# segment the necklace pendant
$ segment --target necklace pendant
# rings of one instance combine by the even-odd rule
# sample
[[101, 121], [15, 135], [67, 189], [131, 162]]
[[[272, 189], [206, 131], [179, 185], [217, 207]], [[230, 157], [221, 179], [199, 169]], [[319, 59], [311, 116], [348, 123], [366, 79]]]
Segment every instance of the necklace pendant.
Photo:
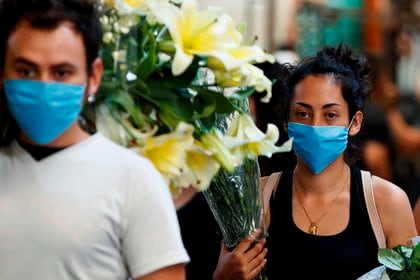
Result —
[[314, 223], [312, 222], [309, 227], [308, 229], [308, 233], [315, 235], [316, 235], [318, 230], [318, 226]]

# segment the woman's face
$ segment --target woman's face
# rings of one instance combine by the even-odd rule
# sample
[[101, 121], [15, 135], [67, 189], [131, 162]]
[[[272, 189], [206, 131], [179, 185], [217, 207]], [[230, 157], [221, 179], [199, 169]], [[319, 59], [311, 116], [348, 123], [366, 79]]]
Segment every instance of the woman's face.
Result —
[[343, 97], [340, 85], [335, 81], [331, 75], [309, 75], [302, 80], [295, 86], [294, 95], [290, 104], [290, 108], [289, 121], [315, 126], [338, 125], [347, 127], [350, 123], [349, 114], [349, 108], [347, 103]]

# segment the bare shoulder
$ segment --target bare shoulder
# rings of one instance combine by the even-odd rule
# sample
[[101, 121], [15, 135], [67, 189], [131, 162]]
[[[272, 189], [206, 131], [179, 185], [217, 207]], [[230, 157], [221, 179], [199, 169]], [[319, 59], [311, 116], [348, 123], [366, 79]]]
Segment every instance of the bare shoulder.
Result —
[[392, 203], [392, 201], [395, 201], [395, 203], [401, 202], [401, 200], [407, 200], [408, 203], [408, 198], [406, 194], [400, 187], [389, 181], [384, 179], [377, 176], [372, 176], [372, 185], [375, 197], [376, 204], [377, 203], [379, 203], [383, 202], [388, 203]]
[[407, 194], [398, 186], [389, 181], [376, 176], [372, 176], [372, 183], [376, 206], [378, 211], [387, 241], [387, 247], [393, 247], [399, 244], [406, 244], [407, 240], [417, 234], [415, 226], [413, 213]]
[[391, 182], [376, 176], [372, 176], [372, 185], [375, 198], [375, 202], [378, 210], [381, 217], [385, 214], [392, 216], [398, 217], [402, 212], [412, 211], [407, 194], [398, 186]]

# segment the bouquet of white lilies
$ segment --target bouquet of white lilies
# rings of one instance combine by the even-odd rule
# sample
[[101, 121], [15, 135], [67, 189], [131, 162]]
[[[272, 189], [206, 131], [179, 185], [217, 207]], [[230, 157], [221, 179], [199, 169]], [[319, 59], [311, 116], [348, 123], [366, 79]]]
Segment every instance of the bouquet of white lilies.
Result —
[[[245, 37], [245, 24], [235, 26], [231, 17], [220, 8], [214, 7], [200, 11], [195, 0], [174, 1], [164, 0], [102, 0], [100, 4], [103, 12], [102, 21], [104, 32], [101, 54], [105, 65], [105, 71], [101, 87], [95, 103], [97, 129], [116, 142], [132, 149], [151, 160], [166, 180], [175, 197], [184, 188], [192, 187], [200, 191], [207, 189], [220, 168], [231, 172], [247, 158], [255, 159], [259, 155], [270, 156], [287, 148], [276, 147], [279, 133], [276, 126], [269, 125], [266, 133], [261, 132], [241, 104], [255, 91], [266, 91], [265, 102], [270, 100], [272, 83], [254, 63], [273, 61], [273, 57]], [[224, 116], [234, 116], [229, 122], [226, 130], [219, 130], [217, 120]]]

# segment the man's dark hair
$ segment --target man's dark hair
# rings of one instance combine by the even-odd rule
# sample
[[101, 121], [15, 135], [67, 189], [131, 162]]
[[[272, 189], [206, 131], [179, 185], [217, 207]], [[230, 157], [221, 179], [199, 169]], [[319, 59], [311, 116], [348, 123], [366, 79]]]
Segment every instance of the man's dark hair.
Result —
[[56, 27], [64, 21], [68, 21], [74, 24], [76, 31], [82, 35], [86, 52], [88, 70], [90, 73], [92, 63], [98, 56], [102, 35], [101, 25], [99, 20], [98, 1], [92, 0], [0, 0], [0, 17], [1, 21], [0, 28], [0, 68], [4, 68], [6, 46], [8, 38], [15, 28], [17, 24], [23, 20], [29, 22], [31, 26], [44, 29], [52, 29]]
[[[296, 65], [285, 65], [282, 73], [287, 89], [284, 96], [281, 107], [279, 110], [280, 114], [279, 118], [283, 121], [288, 121], [288, 117], [290, 112], [290, 105], [296, 85], [305, 78], [310, 75], [330, 75], [335, 80], [342, 90], [343, 97], [349, 105], [349, 118], [351, 119], [358, 110], [363, 112], [365, 105], [365, 101], [372, 91], [372, 85], [370, 79], [371, 67], [366, 57], [353, 51], [350, 47], [345, 44], [341, 43], [337, 47], [327, 46], [322, 49], [315, 55], [304, 59]], [[349, 140], [345, 155], [346, 162], [350, 164], [354, 163], [360, 155], [360, 145], [357, 136], [349, 136]]]

